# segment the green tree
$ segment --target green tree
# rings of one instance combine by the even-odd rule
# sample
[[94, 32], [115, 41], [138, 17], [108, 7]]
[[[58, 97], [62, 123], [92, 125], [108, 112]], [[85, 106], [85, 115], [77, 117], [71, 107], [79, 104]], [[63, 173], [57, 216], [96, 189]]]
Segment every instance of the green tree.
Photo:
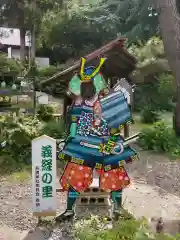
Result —
[[20, 57], [23, 62], [25, 58], [25, 36], [26, 32], [25, 21], [25, 13], [24, 8], [25, 10], [25, 5], [24, 1], [16, 0], [18, 1], [13, 1], [9, 2], [9, 0], [6, 4], [2, 3], [0, 5], [0, 19], [1, 25], [9, 26], [10, 27], [15, 28], [19, 28], [20, 30]]
[[109, 35], [115, 36], [104, 30], [103, 25], [96, 25], [92, 20], [92, 19], [87, 17], [87, 14], [90, 9], [93, 8], [92, 4], [83, 5], [83, 4], [78, 5], [77, 2], [79, 1], [70, 1], [58, 12], [54, 11], [50, 11], [45, 14], [42, 22], [41, 29], [41, 33], [39, 39], [39, 46], [42, 48], [47, 50], [47, 53], [51, 54], [51, 58], [53, 62], [64, 62], [70, 58], [74, 58], [78, 57], [82, 54], [83, 55], [88, 52], [98, 47], [103, 43], [102, 39], [109, 39]]
[[129, 42], [137, 42], [137, 40], [148, 40], [153, 35], [158, 35], [158, 28], [157, 14], [152, 7], [151, 0], [144, 1], [140, 0], [129, 0], [127, 1], [123, 0], [119, 1], [115, 0], [97, 1], [91, 2], [91, 4], [86, 0], [82, 1], [72, 0], [65, 3], [60, 11], [55, 11], [54, 9], [44, 14], [41, 26], [41, 31], [38, 39], [39, 47], [41, 48], [40, 52], [44, 52], [51, 57], [53, 63], [60, 62], [64, 62], [70, 58], [77, 58], [97, 48], [115, 38], [122, 35], [129, 37]]
[[[37, 0], [30, 1], [32, 0], [14, 0], [10, 1], [6, 1], [8, 2], [6, 4], [2, 3], [0, 5], [0, 23], [11, 28], [18, 28], [20, 31], [20, 58], [23, 63], [25, 59], [25, 36], [27, 31], [31, 31], [30, 32], [32, 36], [32, 30], [34, 30], [36, 35], [38, 32], [39, 27], [43, 14], [46, 12], [50, 9], [56, 8], [61, 6], [61, 1], [57, 1], [43, 0], [35, 1]], [[33, 42], [33, 46], [34, 48], [34, 44]], [[35, 26], [36, 28], [33, 27]]]
[[96, 21], [100, 21], [104, 20], [104, 25], [107, 25], [109, 21], [112, 23], [111, 19], [113, 19], [114, 25], [116, 29], [116, 34], [121, 35], [127, 36], [131, 42], [135, 42], [138, 40], [148, 40], [150, 37], [158, 34], [158, 25], [157, 14], [155, 10], [152, 5], [152, 0], [142, 1], [144, 0], [127, 0], [129, 1], [123, 0], [118, 1], [116, 0], [104, 0], [100, 5], [100, 9], [101, 9], [99, 17]]
[[131, 77], [136, 82], [142, 83], [145, 82], [150, 82], [155, 81], [155, 77], [159, 74], [166, 72], [171, 71], [169, 67], [168, 61], [165, 56], [163, 43], [161, 39], [157, 37], [152, 37], [145, 43], [139, 42], [138, 45], [132, 44], [128, 49], [131, 54], [135, 56], [138, 61], [136, 68]]

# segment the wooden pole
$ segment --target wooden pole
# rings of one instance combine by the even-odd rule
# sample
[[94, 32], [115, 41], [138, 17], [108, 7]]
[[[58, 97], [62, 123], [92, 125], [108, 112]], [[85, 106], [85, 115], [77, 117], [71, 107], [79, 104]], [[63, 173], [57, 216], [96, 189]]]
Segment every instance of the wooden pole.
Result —
[[36, 14], [35, 16], [36, 8], [36, 0], [33, 0], [32, 5], [32, 13], [34, 20], [32, 25], [31, 34], [31, 52], [30, 50], [31, 58], [31, 69], [32, 67], [31, 71], [33, 80], [33, 107], [34, 117], [36, 114], [36, 99], [35, 82], [35, 73], [36, 65], [35, 61], [36, 45]]
[[127, 123], [125, 123], [124, 126], [124, 138], [128, 138], [130, 135], [130, 125]]

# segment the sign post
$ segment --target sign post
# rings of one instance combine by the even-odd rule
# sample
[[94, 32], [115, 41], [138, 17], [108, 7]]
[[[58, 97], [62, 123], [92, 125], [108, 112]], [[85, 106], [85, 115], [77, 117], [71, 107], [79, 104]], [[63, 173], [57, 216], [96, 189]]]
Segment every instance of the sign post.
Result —
[[56, 216], [56, 140], [45, 135], [32, 140], [32, 187], [33, 209], [33, 215], [39, 217], [52, 216]]

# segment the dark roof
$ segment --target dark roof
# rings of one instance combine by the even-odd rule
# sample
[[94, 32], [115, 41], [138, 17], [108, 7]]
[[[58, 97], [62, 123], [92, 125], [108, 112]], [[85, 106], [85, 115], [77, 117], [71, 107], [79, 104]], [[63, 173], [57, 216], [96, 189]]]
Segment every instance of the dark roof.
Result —
[[[101, 70], [102, 74], [107, 78], [120, 77], [127, 77], [135, 68], [137, 60], [131, 55], [128, 52], [124, 47], [125, 38], [118, 38], [114, 40], [85, 56], [86, 60], [88, 64], [96, 65], [95, 60], [96, 62], [99, 57], [106, 57], [107, 59]], [[80, 66], [81, 60], [78, 61], [73, 64], [73, 65], [66, 69], [54, 75], [48, 79], [41, 82], [41, 89], [45, 90], [44, 87], [58, 89], [59, 86], [62, 90], [62, 87], [63, 81], [60, 80], [67, 80], [66, 84], [68, 84], [68, 82], [71, 78], [74, 73], [78, 70]]]

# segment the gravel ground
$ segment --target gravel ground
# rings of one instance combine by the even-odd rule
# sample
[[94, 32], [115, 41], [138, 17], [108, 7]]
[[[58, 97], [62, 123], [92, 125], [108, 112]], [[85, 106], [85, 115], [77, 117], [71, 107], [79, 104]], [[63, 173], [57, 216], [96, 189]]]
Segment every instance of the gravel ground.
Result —
[[[10, 183], [5, 179], [1, 180], [0, 193], [0, 226], [4, 225], [17, 230], [27, 230], [34, 229], [37, 223], [37, 219], [32, 216], [32, 211], [31, 188], [31, 183], [27, 184]], [[180, 166], [180, 162], [170, 162], [167, 157], [160, 155], [144, 151], [140, 151], [139, 156], [140, 156], [140, 160], [128, 166], [128, 172], [134, 179], [141, 180], [148, 183], [150, 185], [157, 186], [168, 192], [176, 195], [180, 197], [180, 176], [179, 172]], [[58, 197], [59, 207], [58, 211], [61, 212], [65, 209], [66, 203], [66, 196], [59, 193]]]
[[[26, 230], [33, 229], [37, 224], [37, 218], [33, 217], [32, 214], [32, 198], [31, 183], [27, 184], [14, 184], [10, 183], [5, 180], [1, 181], [0, 192], [0, 226], [4, 225], [12, 228], [18, 230]], [[58, 194], [57, 197], [58, 198], [59, 206], [58, 212], [61, 212], [65, 209], [66, 205], [66, 196], [62, 194]]]
[[176, 161], [170, 160], [167, 156], [147, 151], [144, 151], [140, 150], [135, 144], [134, 148], [138, 150], [139, 156], [139, 161], [134, 162], [134, 163], [127, 166], [128, 171], [130, 175], [131, 176], [137, 179], [143, 179], [148, 184], [153, 186], [157, 186], [165, 190], [169, 193], [176, 195], [180, 197], [180, 160]]

